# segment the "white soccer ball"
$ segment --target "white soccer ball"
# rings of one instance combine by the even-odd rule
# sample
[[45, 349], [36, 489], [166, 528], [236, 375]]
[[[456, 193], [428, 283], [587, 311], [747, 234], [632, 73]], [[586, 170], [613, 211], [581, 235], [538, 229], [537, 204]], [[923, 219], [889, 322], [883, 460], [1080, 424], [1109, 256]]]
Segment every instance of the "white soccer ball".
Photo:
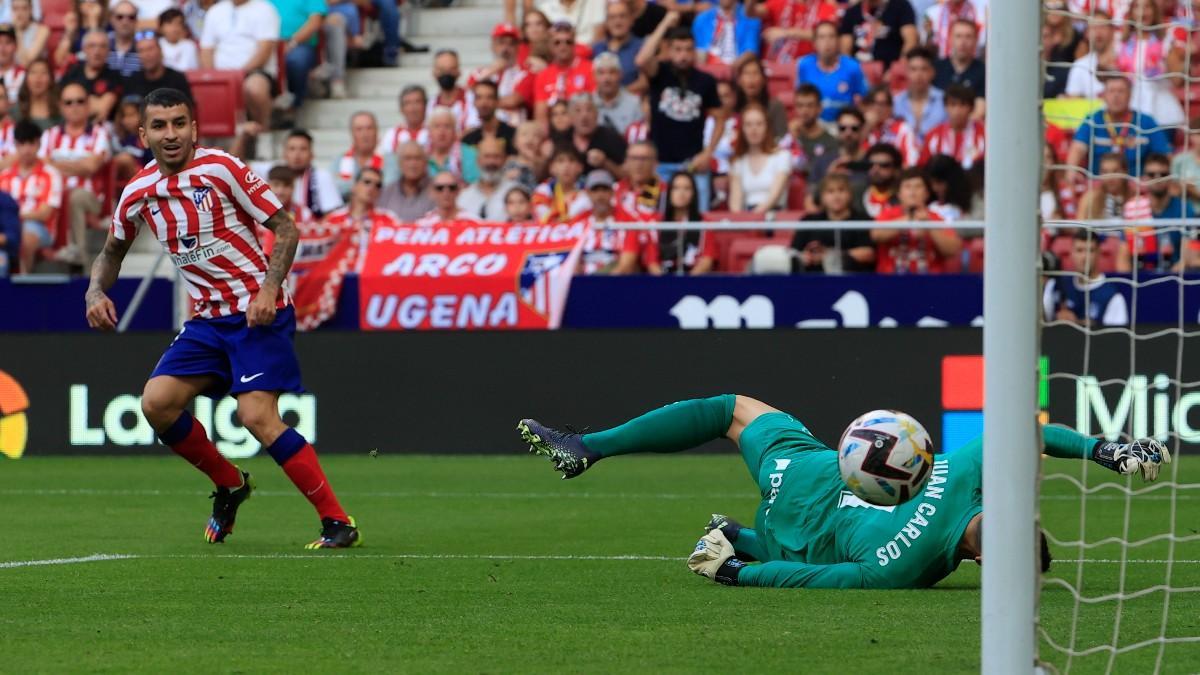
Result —
[[854, 420], [842, 434], [838, 447], [839, 468], [844, 481], [851, 491], [864, 501], [881, 506], [891, 506], [905, 502], [923, 489], [933, 464], [933, 444], [925, 428], [911, 416], [897, 410], [873, 410]]

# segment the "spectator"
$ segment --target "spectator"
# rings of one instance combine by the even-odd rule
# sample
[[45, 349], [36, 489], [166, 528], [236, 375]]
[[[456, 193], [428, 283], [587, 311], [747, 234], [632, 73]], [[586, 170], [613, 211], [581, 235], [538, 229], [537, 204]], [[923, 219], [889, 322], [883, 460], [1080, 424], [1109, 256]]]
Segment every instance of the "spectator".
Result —
[[1200, 118], [1194, 118], [1190, 123], [1186, 148], [1191, 151], [1176, 153], [1171, 164], [1171, 172], [1180, 182], [1181, 186], [1189, 200], [1195, 205], [1200, 201]]
[[1113, 152], [1101, 156], [1099, 164], [1099, 172], [1092, 186], [1082, 197], [1079, 204], [1079, 216], [1085, 220], [1112, 220], [1122, 218], [1125, 204], [1135, 193], [1128, 174], [1128, 166], [1125, 154]]
[[[1045, 80], [1043, 86], [1043, 98], [1049, 99], [1061, 95], [1065, 89], [1071, 64], [1086, 53], [1087, 47], [1070, 18], [1059, 12], [1051, 11], [1045, 14], [1041, 35], [1042, 57], [1046, 64]], [[1048, 8], [1062, 8], [1062, 3], [1057, 0], [1052, 0], [1046, 3]]]
[[1074, 219], [1077, 213], [1076, 194], [1074, 185], [1070, 178], [1064, 175], [1064, 171], [1056, 167], [1058, 163], [1053, 151], [1049, 144], [1044, 144], [1043, 149], [1043, 166], [1042, 185], [1039, 200], [1041, 217], [1046, 221], [1053, 220]]
[[668, 10], [660, 3], [647, 0], [627, 0], [632, 14], [632, 25], [631, 32], [637, 37], [644, 39], [653, 33], [665, 17]]
[[481, 80], [473, 85], [473, 97], [476, 113], [475, 117], [479, 121], [479, 125], [464, 135], [461, 139], [462, 145], [476, 147], [484, 138], [496, 138], [501, 141], [506, 154], [514, 154], [515, 129], [503, 121], [499, 119], [497, 107], [498, 103], [498, 89], [495, 83], [489, 80]]
[[30, 64], [18, 95], [18, 119], [35, 122], [41, 129], [45, 130], [61, 122], [58, 93], [51, 68], [46, 60], [37, 60]]
[[44, 25], [34, 20], [32, 0], [11, 0], [12, 18], [12, 25], [17, 36], [17, 41], [19, 46], [16, 57], [18, 63], [26, 65], [39, 58], [45, 58], [47, 54], [47, 43], [50, 36], [50, 30]]
[[[0, 0], [0, 24], [13, 22], [13, 4], [12, 0]], [[40, 21], [44, 18], [39, 0], [33, 0], [32, 5], [32, 15], [34, 19]]]
[[[870, 231], [872, 241], [877, 245], [877, 274], [944, 273], [947, 262], [957, 257], [963, 248], [962, 240], [953, 229], [895, 229], [877, 228]], [[877, 222], [911, 221], [941, 221], [941, 217], [927, 208], [933, 194], [928, 180], [920, 170], [911, 168], [903, 170], [899, 177], [899, 204], [884, 210], [876, 218]]]
[[1064, 95], [1071, 97], [1079, 97], [1092, 99], [1101, 97], [1104, 86], [1100, 79], [1101, 73], [1117, 71], [1117, 55], [1114, 38], [1114, 25], [1108, 12], [1098, 11], [1090, 17], [1087, 30], [1088, 50], [1086, 54], [1076, 59], [1069, 68]]
[[753, 104], [743, 112], [734, 146], [734, 158], [729, 172], [731, 184], [729, 206], [732, 211], [748, 211], [758, 214], [764, 214], [782, 207], [791, 173], [791, 161], [788, 153], [777, 148], [769, 129], [765, 109]]
[[[100, 214], [102, 194], [98, 189], [96, 179], [109, 159], [111, 144], [105, 124], [89, 124], [87, 91], [80, 83], [66, 83], [59, 94], [64, 123], [51, 128], [42, 136], [39, 156], [65, 177], [65, 192], [68, 206], [69, 244], [59, 252], [59, 260], [89, 269], [93, 256], [100, 248], [88, 242], [89, 216], [94, 219]], [[97, 229], [106, 230], [104, 223]]]
[[530, 193], [526, 187], [515, 183], [504, 195], [506, 215], [505, 222], [514, 223], [527, 223], [533, 221], [532, 203], [530, 197]]
[[445, 108], [451, 111], [454, 117], [456, 134], [460, 134], [467, 129], [478, 126], [479, 121], [475, 116], [474, 106], [470, 92], [457, 84], [461, 73], [458, 54], [454, 49], [439, 49], [434, 56], [433, 65], [433, 77], [438, 86], [438, 93], [428, 102], [426, 115], [430, 116], [435, 108]]
[[200, 43], [200, 66], [207, 69], [238, 70], [243, 71], [243, 96], [248, 120], [254, 124], [250, 135], [268, 127], [278, 69], [275, 54], [275, 43], [279, 40], [281, 20], [273, 5], [266, 0], [220, 0], [207, 11]]
[[161, 42], [158, 35], [152, 31], [143, 31], [139, 33], [136, 47], [142, 68], [129, 79], [123, 90], [124, 95], [142, 98], [155, 89], [162, 88], [171, 88], [182, 92], [191, 100], [192, 93], [188, 79], [183, 73], [165, 66], [163, 53], [160, 46]]
[[545, 14], [535, 9], [527, 9], [524, 15], [522, 25], [522, 38], [517, 50], [517, 64], [535, 75], [545, 68], [552, 58], [551, 49], [550, 23]]
[[624, 211], [644, 219], [656, 218], [660, 212], [662, 199], [666, 191], [666, 183], [656, 174], [657, 150], [652, 143], [642, 141], [630, 145], [626, 155], [625, 178], [617, 183], [615, 193], [616, 201]]
[[334, 161], [331, 172], [334, 177], [339, 194], [344, 198], [349, 196], [361, 171], [368, 168], [380, 173], [383, 183], [389, 185], [400, 177], [395, 154], [385, 154], [378, 152], [378, 124], [374, 114], [361, 110], [350, 117], [351, 147], [344, 155]]
[[[924, 29], [927, 43], [940, 59], [947, 59], [954, 51], [954, 30], [958, 23], [970, 24], [976, 36], [986, 36], [987, 0], [944, 0], [928, 8], [924, 14]], [[982, 49], [982, 44], [976, 44], [972, 56], [977, 55]]]
[[608, 171], [596, 169], [588, 173], [584, 183], [592, 206], [573, 220], [572, 224], [583, 224], [585, 228], [578, 272], [589, 275], [598, 274], [610, 274], [617, 275], [635, 273], [639, 270], [637, 237], [640, 232], [630, 232], [601, 226], [641, 220], [614, 202], [614, 178]]
[[84, 59], [82, 47], [83, 39], [86, 33], [92, 30], [108, 31], [109, 20], [107, 3], [96, 0], [73, 0], [73, 10], [63, 16], [64, 30], [54, 50], [53, 62], [62, 66]]
[[491, 35], [491, 48], [494, 59], [493, 63], [475, 70], [468, 77], [467, 86], [473, 90], [476, 84], [483, 81], [496, 83], [498, 100], [496, 116], [505, 124], [515, 127], [524, 121], [527, 116], [526, 111], [533, 102], [534, 88], [534, 76], [517, 63], [517, 55], [520, 33], [512, 24], [502, 23], [495, 26]]
[[905, 167], [915, 166], [919, 164], [923, 147], [919, 144], [915, 133], [907, 122], [893, 115], [893, 99], [888, 85], [878, 85], [868, 94], [865, 116], [867, 128], [864, 141], [865, 148], [880, 143], [886, 143], [897, 148], [901, 155]]
[[118, 100], [121, 87], [119, 74], [109, 66], [107, 60], [109, 45], [107, 36], [101, 31], [95, 30], [89, 32], [84, 39], [85, 60], [68, 70], [59, 84], [63, 86], [73, 83], [81, 85], [88, 94], [87, 111], [94, 120], [108, 120]]
[[1076, 131], [1068, 156], [1067, 163], [1074, 166], [1087, 166], [1090, 173], [1098, 173], [1100, 156], [1109, 152], [1124, 153], [1131, 175], [1136, 176], [1140, 174], [1142, 158], [1151, 153], [1170, 154], [1171, 146], [1166, 134], [1153, 117], [1130, 107], [1131, 83], [1125, 76], [1112, 76], [1106, 79], [1103, 96], [1105, 107], [1086, 118]]
[[559, 100], [550, 105], [549, 112], [549, 130], [547, 144], [554, 145], [569, 142], [572, 132], [572, 126], [568, 103], [566, 100]]
[[33, 122], [24, 121], [16, 125], [13, 132], [16, 162], [0, 172], [0, 190], [11, 195], [18, 204], [21, 223], [20, 268], [27, 273], [32, 271], [38, 250], [52, 246], [54, 240], [50, 227], [56, 212], [62, 207], [63, 178], [57, 170], [43, 162], [38, 155], [42, 132]]
[[[638, 65], [649, 81], [650, 89], [649, 100], [652, 111], [649, 138], [659, 149], [659, 175], [665, 180], [679, 171], [695, 172], [700, 175], [694, 181], [701, 210], [707, 210], [710, 200], [710, 188], [707, 175], [715, 148], [723, 137], [727, 113], [722, 110], [715, 79], [694, 67], [696, 56], [695, 43], [691, 32], [682, 27], [675, 28], [681, 19], [678, 13], [670, 12], [652, 35], [647, 38], [637, 58]], [[705, 142], [702, 135], [707, 115], [714, 117], [715, 133]], [[668, 31], [667, 60], [659, 62], [658, 57], [659, 47]]]
[[873, 219], [879, 219], [884, 212], [899, 204], [899, 193], [901, 170], [901, 157], [893, 145], [877, 144], [868, 149], [866, 153], [868, 186], [861, 196], [860, 202], [865, 212]]
[[932, 85], [934, 73], [934, 60], [931, 52], [922, 47], [912, 49], [906, 54], [907, 74], [907, 87], [894, 99], [894, 114], [905, 121], [915, 133], [918, 143], [923, 143], [925, 136], [935, 127], [945, 121], [944, 94], [942, 90]]
[[838, 151], [837, 139], [820, 123], [821, 103], [821, 94], [814, 85], [803, 84], [798, 87], [794, 97], [794, 114], [790, 124], [788, 136], [781, 143], [781, 147], [790, 149], [793, 156], [793, 167], [795, 172], [809, 174], [813, 165], [820, 163], [827, 154], [831, 156]]
[[[723, 113], [724, 123], [719, 140], [713, 150], [709, 169], [711, 177], [711, 187], [713, 195], [709, 202], [718, 204], [727, 202], [729, 190], [729, 172], [734, 153], [734, 142], [738, 125], [737, 106], [738, 98], [733, 83], [720, 79], [717, 83], [718, 97], [721, 103], [720, 112]], [[717, 132], [718, 117], [710, 115], [705, 118], [703, 146], [707, 148]]]
[[400, 225], [396, 215], [387, 210], [379, 207], [383, 178], [381, 173], [372, 167], [365, 167], [359, 173], [353, 184], [347, 205], [342, 207], [328, 215], [325, 220], [326, 225], [358, 233], [368, 240], [371, 233], [380, 228], [395, 228]]
[[599, 125], [597, 109], [591, 94], [579, 93], [570, 99], [569, 108], [572, 124], [571, 142], [576, 150], [585, 158], [586, 170], [603, 169], [614, 175], [621, 175], [626, 153], [627, 145], [622, 135], [611, 128]]
[[429, 146], [429, 132], [425, 125], [426, 120], [427, 96], [424, 88], [419, 85], [407, 85], [402, 89], [399, 97], [400, 109], [403, 121], [388, 131], [381, 142], [380, 151], [385, 154], [398, 154], [400, 147], [406, 143], [413, 142], [427, 150]]
[[180, 9], [184, 16], [185, 23], [189, 33], [194, 39], [199, 40], [204, 34], [204, 20], [209, 9], [216, 4], [216, 0], [183, 0]]
[[9, 101], [6, 87], [0, 79], [0, 170], [8, 168], [15, 160], [15, 141], [14, 137], [15, 123], [13, 113], [13, 105]]
[[642, 38], [633, 35], [631, 31], [633, 19], [632, 11], [628, 0], [610, 0], [607, 4], [607, 17], [604, 25], [607, 38], [594, 44], [592, 50], [594, 60], [607, 53], [615, 54], [619, 62], [620, 86], [631, 86], [638, 78], [639, 73], [636, 64], [636, 57], [641, 48], [643, 42]]
[[811, 161], [809, 176], [814, 185], [822, 180], [827, 173], [849, 173], [854, 172], [861, 174], [851, 181], [856, 184], [856, 194], [865, 188], [865, 176], [861, 175], [865, 169], [863, 162], [868, 155], [863, 143], [865, 128], [865, 118], [857, 108], [849, 107], [842, 110], [838, 115], [836, 126], [837, 136], [837, 152], [827, 152]]
[[[575, 51], [575, 29], [568, 23], [560, 22], [553, 25], [551, 29], [551, 47], [552, 61], [537, 74], [534, 86], [535, 118], [544, 124], [549, 117], [548, 110], [549, 106], [559, 101], [567, 101], [579, 93], [592, 93], [595, 89], [595, 85], [591, 61], [578, 56]], [[581, 3], [595, 0], [575, 0]]]
[[182, 12], [176, 8], [167, 9], [159, 18], [158, 29], [160, 36], [159, 45], [163, 54], [162, 61], [167, 67], [180, 72], [186, 72], [199, 69], [199, 53], [195, 42], [188, 37], [187, 29]]
[[718, 0], [717, 6], [697, 14], [692, 24], [692, 34], [701, 60], [710, 64], [717, 63], [732, 65], [740, 58], [746, 55], [758, 55], [761, 20], [747, 16], [743, 5], [736, 0]]
[[[969, 20], [957, 20], [951, 26], [949, 55], [938, 60], [935, 67], [934, 86], [946, 92], [953, 84], [965, 87], [972, 91], [974, 97], [972, 118], [982, 120], [986, 109], [985, 99], [986, 91], [986, 69], [984, 61], [977, 57], [978, 32], [977, 23]], [[969, 0], [964, 0], [964, 4], [969, 4]]]
[[453, 173], [446, 171], [441, 171], [435, 175], [431, 183], [430, 188], [435, 207], [416, 222], [417, 226], [433, 226], [437, 225], [480, 222], [475, 214], [459, 208], [457, 204], [457, 198], [460, 191], [460, 185], [459, 178]]
[[966, 170], [983, 163], [985, 151], [985, 128], [984, 123], [971, 117], [974, 106], [975, 98], [972, 91], [960, 85], [952, 85], [945, 95], [946, 121], [933, 128], [926, 137], [923, 155], [923, 162], [935, 155], [950, 155]]
[[11, 103], [15, 103], [17, 95], [25, 78], [25, 68], [17, 63], [15, 56], [16, 52], [16, 35], [12, 25], [0, 24], [0, 81], [3, 85]]
[[840, 26], [842, 52], [861, 61], [881, 61], [885, 70], [896, 60], [918, 45], [918, 35], [913, 8], [907, 0], [863, 0], [857, 4], [847, 8], [842, 18]]
[[[1122, 215], [1126, 221], [1144, 221], [1152, 219], [1194, 219], [1200, 215], [1185, 199], [1172, 194], [1173, 177], [1170, 172], [1170, 160], [1166, 155], [1152, 154], [1146, 157], [1141, 178], [1142, 194], [1124, 202]], [[1180, 259], [1182, 247], [1181, 226], [1158, 230], [1150, 226], [1135, 226], [1126, 229], [1124, 239], [1118, 253], [1116, 271], [1129, 272], [1135, 267], [1151, 271], [1169, 272]]]
[[866, 79], [857, 61], [839, 52], [837, 27], [829, 22], [823, 22], [815, 28], [814, 53], [803, 57], [797, 64], [796, 84], [812, 84], [820, 91], [822, 99], [822, 120], [831, 122], [836, 119], [838, 111], [848, 105], [858, 105], [867, 91]]
[[313, 139], [307, 131], [300, 129], [295, 129], [288, 133], [283, 152], [285, 165], [296, 173], [293, 200], [309, 208], [317, 219], [343, 205], [343, 201], [332, 174], [325, 169], [313, 166]]
[[136, 51], [135, 38], [138, 28], [138, 8], [128, 0], [121, 0], [112, 5], [111, 22], [112, 30], [106, 55], [108, 66], [122, 78], [128, 78], [142, 68]]
[[766, 27], [761, 35], [766, 46], [765, 59], [773, 61], [794, 61], [810, 53], [813, 47], [812, 43], [817, 25], [823, 22], [837, 22], [841, 11], [837, 4], [828, 0], [768, 0], [762, 4], [755, 3], [755, 15], [763, 20]]
[[[326, 12], [319, 28], [324, 39], [324, 60], [312, 70], [312, 78], [327, 83], [329, 98], [339, 100], [347, 98], [348, 94], [345, 83], [348, 52], [350, 48], [361, 49], [365, 47], [364, 40], [360, 33], [361, 27], [357, 4], [349, 0], [339, 3], [335, 1], [330, 3], [324, 3]], [[320, 59], [314, 56], [314, 62]]]
[[589, 45], [598, 37], [598, 29], [603, 26], [605, 19], [605, 0], [540, 0], [536, 6], [548, 20], [551, 26], [561, 23], [566, 23], [572, 26], [582, 44]]
[[1144, 110], [1163, 126], [1175, 126], [1187, 122], [1184, 111], [1174, 90], [1176, 85], [1182, 83], [1188, 65], [1187, 44], [1175, 42], [1168, 37], [1159, 4], [1156, 0], [1133, 0], [1125, 27], [1125, 36], [1117, 46], [1116, 66], [1136, 83], [1131, 104], [1135, 109]]
[[284, 44], [284, 67], [287, 85], [286, 94], [290, 94], [285, 100], [289, 104], [284, 106], [294, 112], [302, 105], [307, 95], [309, 76], [318, 62], [317, 37], [328, 11], [324, 0], [269, 0], [279, 16], [279, 38]]
[[[622, 66], [615, 54], [607, 53], [598, 56], [593, 63], [596, 91], [593, 98], [598, 111], [600, 123], [624, 136], [629, 126], [643, 119], [641, 99], [622, 86]], [[635, 79], [638, 73], [634, 68], [633, 72]]]
[[433, 110], [428, 119], [429, 141], [428, 159], [431, 174], [436, 175], [441, 172], [448, 172], [460, 177], [466, 182], [474, 182], [476, 170], [472, 152], [470, 157], [464, 151], [464, 147], [457, 139], [455, 131], [455, 115], [449, 108], [439, 107]]
[[1130, 322], [1126, 299], [1120, 292], [1117, 284], [1109, 283], [1096, 264], [1099, 253], [1099, 243], [1088, 230], [1080, 228], [1076, 233], [1071, 252], [1075, 273], [1065, 277], [1053, 277], [1046, 283], [1043, 294], [1043, 309], [1045, 320], [1070, 322], [1085, 326], [1125, 326]]
[[[945, 221], [950, 222], [970, 218], [980, 211], [975, 204], [970, 183], [966, 172], [954, 157], [943, 154], [935, 154], [929, 158], [924, 170], [929, 180], [933, 198], [929, 205], [929, 209]], [[961, 229], [959, 233], [968, 236]]]
[[[278, 165], [270, 168], [266, 175], [268, 186], [297, 225], [314, 224], [316, 220], [311, 211], [304, 205], [294, 200], [294, 187], [297, 174], [285, 165]], [[256, 228], [263, 251], [269, 253], [273, 250], [274, 242], [274, 233], [261, 224]]]
[[[156, 30], [158, 26], [158, 19], [162, 13], [179, 4], [177, 0], [128, 0], [133, 4], [138, 16], [137, 28], [143, 30]], [[110, 9], [114, 9], [118, 0], [109, 0]]]
[[543, 174], [545, 161], [541, 158], [540, 150], [545, 134], [542, 126], [533, 121], [527, 121], [517, 127], [514, 143], [517, 155], [509, 158], [505, 165], [504, 170], [506, 179], [522, 186], [530, 193], [536, 188]]
[[[790, 247], [795, 250], [802, 270], [806, 272], [873, 272], [875, 268], [875, 249], [868, 231], [860, 229], [837, 229], [796, 230]], [[820, 210], [805, 216], [803, 220], [807, 222], [823, 222], [864, 221], [870, 218], [854, 205], [852, 187], [848, 178], [840, 174], [830, 174], [823, 179], [817, 189], [817, 205]]]
[[776, 140], [787, 133], [787, 110], [779, 100], [771, 96], [767, 84], [767, 76], [762, 62], [756, 55], [749, 55], [739, 60], [734, 69], [734, 77], [736, 100], [736, 110], [739, 116], [750, 104], [757, 104], [767, 111], [770, 132]]
[[[663, 230], [641, 240], [640, 258], [647, 272], [653, 275], [703, 275], [713, 271], [718, 253], [716, 239], [710, 230], [683, 229], [679, 230]], [[687, 172], [679, 172], [670, 179], [663, 210], [662, 223], [681, 223], [698, 222], [702, 219], [698, 190], [695, 178]]]
[[582, 189], [581, 177], [585, 166], [583, 159], [572, 146], [558, 146], [550, 156], [550, 178], [538, 186], [531, 197], [536, 221], [544, 224], [567, 223], [591, 207], [586, 191]]
[[482, 138], [478, 145], [476, 155], [477, 171], [478, 179], [459, 193], [457, 201], [459, 208], [488, 221], [503, 221], [506, 217], [505, 196], [514, 183], [505, 180], [504, 169], [506, 158], [506, 144], [502, 139], [495, 137]]
[[412, 222], [429, 212], [435, 205], [429, 193], [428, 159], [422, 145], [408, 140], [399, 147], [396, 154], [398, 158], [400, 169], [400, 179], [385, 186], [378, 203], [381, 207], [393, 213], [403, 222]]
[[139, 133], [140, 121], [140, 101], [136, 98], [125, 98], [118, 106], [111, 136], [112, 144], [112, 153], [116, 183], [114, 192], [118, 194], [133, 176], [138, 172], [154, 157], [142, 141]]

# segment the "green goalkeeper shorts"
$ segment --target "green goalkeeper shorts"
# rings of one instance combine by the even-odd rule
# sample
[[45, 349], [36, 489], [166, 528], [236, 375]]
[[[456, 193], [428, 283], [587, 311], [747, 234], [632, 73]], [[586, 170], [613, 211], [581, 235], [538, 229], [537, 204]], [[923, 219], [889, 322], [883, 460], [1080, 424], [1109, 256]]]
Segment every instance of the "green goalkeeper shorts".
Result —
[[781, 468], [777, 460], [803, 461], [806, 455], [815, 451], [830, 452], [830, 448], [814, 437], [806, 426], [789, 414], [780, 412], [762, 414], [743, 430], [739, 440], [740, 449], [743, 459], [763, 498], [779, 487]]

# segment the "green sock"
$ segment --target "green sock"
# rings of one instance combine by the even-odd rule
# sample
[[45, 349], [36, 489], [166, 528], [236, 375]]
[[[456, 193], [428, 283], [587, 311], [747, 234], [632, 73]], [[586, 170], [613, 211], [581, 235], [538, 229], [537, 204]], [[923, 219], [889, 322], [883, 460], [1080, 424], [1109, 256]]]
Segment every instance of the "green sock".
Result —
[[1092, 459], [1095, 446], [1100, 442], [1096, 439], [1088, 437], [1066, 427], [1054, 425], [1045, 425], [1043, 429], [1043, 440], [1045, 453], [1053, 457], [1062, 458]]
[[709, 398], [677, 402], [652, 411], [611, 429], [583, 436], [583, 441], [587, 448], [603, 457], [639, 452], [652, 452], [663, 453], [683, 451], [724, 436], [732, 423], [735, 395], [728, 394]]

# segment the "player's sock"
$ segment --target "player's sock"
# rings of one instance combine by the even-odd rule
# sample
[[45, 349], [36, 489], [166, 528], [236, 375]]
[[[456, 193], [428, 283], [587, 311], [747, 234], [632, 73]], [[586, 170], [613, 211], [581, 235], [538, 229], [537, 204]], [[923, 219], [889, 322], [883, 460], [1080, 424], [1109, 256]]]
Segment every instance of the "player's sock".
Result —
[[1062, 426], [1045, 425], [1043, 429], [1043, 440], [1045, 452], [1053, 457], [1062, 458], [1093, 459], [1093, 452], [1099, 441]]
[[300, 433], [289, 427], [267, 450], [270, 455], [282, 468], [291, 481], [305, 496], [316, 509], [322, 519], [329, 518], [342, 522], [349, 522], [348, 517], [338, 501], [321, 467], [314, 449]]
[[239, 469], [222, 456], [207, 436], [207, 432], [201, 423], [195, 419], [189, 411], [184, 410], [176, 421], [165, 431], [158, 435], [162, 442], [205, 474], [219, 487], [236, 488], [242, 486], [243, 478]]
[[724, 436], [732, 423], [736, 397], [730, 394], [704, 399], [695, 399], [673, 403], [645, 414], [612, 429], [584, 435], [582, 440], [588, 449], [604, 457], [637, 452], [655, 452], [662, 453], [683, 451]]

